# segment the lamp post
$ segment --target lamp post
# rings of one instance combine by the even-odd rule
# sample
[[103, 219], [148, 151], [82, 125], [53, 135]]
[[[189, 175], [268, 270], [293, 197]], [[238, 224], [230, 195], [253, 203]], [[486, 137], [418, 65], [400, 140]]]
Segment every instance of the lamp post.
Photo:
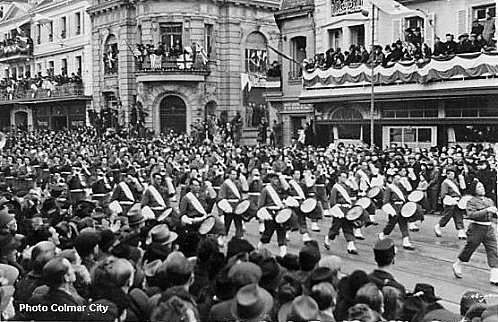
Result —
[[373, 59], [374, 57], [374, 47], [375, 43], [374, 39], [375, 27], [375, 6], [372, 1], [372, 12], [371, 35], [371, 50], [372, 60], [370, 68], [371, 68], [371, 83], [370, 106], [370, 144], [372, 151], [374, 147], [374, 109], [375, 105], [374, 96], [375, 93], [374, 88], [374, 67], [375, 67]]

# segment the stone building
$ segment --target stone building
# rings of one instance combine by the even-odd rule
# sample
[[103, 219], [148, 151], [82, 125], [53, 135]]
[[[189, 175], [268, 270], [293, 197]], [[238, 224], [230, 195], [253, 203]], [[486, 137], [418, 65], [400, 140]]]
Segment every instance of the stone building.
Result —
[[123, 125], [135, 122], [136, 115], [143, 116], [144, 126], [157, 134], [171, 129], [181, 132], [189, 132], [194, 121], [203, 121], [211, 115], [228, 123], [239, 111], [244, 120], [244, 129], [250, 128], [253, 122], [243, 106], [252, 100], [257, 101], [262, 113], [269, 113], [263, 96], [266, 90], [266, 66], [274, 53], [268, 50], [272, 43], [275, 48], [280, 34], [272, 16], [279, 6], [278, 0], [244, 1], [161, 1], [95, 0], [88, 11], [92, 18], [92, 32], [94, 83], [94, 107], [98, 112], [102, 109], [115, 111], [118, 124]]

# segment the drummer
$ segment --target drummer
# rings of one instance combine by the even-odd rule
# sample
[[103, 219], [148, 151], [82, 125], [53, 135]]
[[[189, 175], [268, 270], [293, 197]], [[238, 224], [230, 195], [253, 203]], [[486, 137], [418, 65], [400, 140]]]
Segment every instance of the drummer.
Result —
[[[249, 199], [251, 203], [250, 208], [250, 212], [254, 214], [258, 211], [258, 202], [261, 191], [263, 187], [263, 182], [261, 178], [260, 172], [258, 168], [253, 168], [251, 174], [248, 179], [248, 188], [249, 186], [248, 195]], [[263, 235], [264, 229], [264, 222], [260, 219], [259, 228], [259, 233]]]
[[169, 196], [167, 189], [162, 185], [163, 177], [160, 172], [156, 172], [151, 175], [152, 179], [152, 182], [143, 193], [141, 203], [143, 208], [147, 206], [151, 208], [157, 218], [161, 213], [165, 211], [168, 207], [166, 200], [169, 200], [168, 196]]
[[244, 236], [242, 221], [242, 217], [234, 214], [234, 210], [236, 206], [242, 199], [242, 194], [249, 191], [246, 179], [234, 168], [228, 169], [228, 178], [224, 181], [220, 187], [220, 190], [218, 194], [218, 202], [225, 200], [229, 203], [230, 207], [226, 209], [222, 209], [219, 206], [220, 214], [224, 215], [225, 231], [226, 235], [228, 235], [232, 222], [234, 222], [235, 228], [235, 236], [241, 238]]
[[383, 202], [384, 204], [383, 208], [388, 214], [389, 220], [383, 231], [379, 235], [379, 239], [383, 239], [391, 234], [396, 224], [397, 223], [401, 231], [403, 239], [403, 248], [407, 250], [415, 250], [410, 241], [408, 226], [408, 220], [401, 215], [401, 210], [406, 201], [407, 192], [405, 187], [401, 182], [401, 175], [397, 172], [393, 172], [387, 176], [390, 182], [387, 186], [384, 196]]
[[[210, 216], [207, 210], [212, 198], [206, 188], [206, 191], [201, 191], [201, 182], [199, 178], [194, 178], [190, 180], [190, 185], [187, 187], [185, 195], [180, 199], [179, 209], [182, 229], [176, 233], [179, 233], [180, 240], [184, 240], [189, 234], [196, 234], [203, 221]], [[218, 217], [215, 217], [216, 221], [215, 227], [216, 231], [215, 232], [224, 236], [223, 224]], [[222, 238], [217, 238], [220, 245], [224, 244]]]
[[443, 216], [434, 228], [435, 233], [438, 238], [442, 236], [441, 228], [444, 228], [452, 218], [454, 222], [457, 233], [459, 239], [466, 239], [463, 220], [463, 211], [457, 207], [457, 202], [462, 196], [459, 184], [456, 178], [456, 169], [452, 167], [446, 168], [446, 179], [442, 181], [440, 195], [443, 200]]
[[270, 184], [265, 186], [262, 190], [258, 203], [258, 209], [266, 208], [272, 217], [268, 218], [264, 221], [265, 229], [258, 244], [258, 249], [261, 249], [264, 245], [269, 243], [275, 231], [276, 231], [278, 245], [280, 249], [280, 254], [283, 258], [287, 252], [286, 241], [286, 227], [277, 223], [275, 220], [276, 213], [284, 208], [283, 199], [287, 194], [289, 187], [283, 176], [275, 173], [269, 173], [267, 177], [270, 181]]
[[341, 229], [347, 242], [347, 253], [357, 255], [358, 253], [354, 243], [355, 239], [353, 232], [353, 226], [345, 217], [345, 215], [352, 206], [351, 187], [345, 183], [348, 179], [348, 175], [345, 171], [341, 171], [337, 178], [337, 182], [333, 187], [330, 194], [330, 199], [331, 211], [333, 215], [332, 225], [328, 234], [324, 239], [324, 245], [326, 249], [330, 249], [330, 241], [335, 239]]
[[[298, 201], [299, 205], [307, 198], [309, 197], [309, 193], [308, 188], [301, 175], [301, 171], [296, 168], [293, 171], [292, 178], [289, 182], [289, 189], [288, 194]], [[302, 236], [303, 243], [305, 243], [311, 240], [308, 231], [306, 220], [306, 216], [301, 212], [300, 207], [295, 207], [294, 211], [297, 215], [299, 227], [299, 231]]]

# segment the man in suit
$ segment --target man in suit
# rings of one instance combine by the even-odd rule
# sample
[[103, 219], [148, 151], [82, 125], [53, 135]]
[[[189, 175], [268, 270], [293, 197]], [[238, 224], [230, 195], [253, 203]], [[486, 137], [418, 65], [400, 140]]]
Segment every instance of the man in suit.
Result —
[[439, 197], [440, 188], [441, 184], [441, 170], [437, 161], [438, 160], [434, 160], [429, 176], [428, 189], [427, 193], [429, 205], [428, 213], [433, 214], [437, 209]]
[[487, 256], [488, 264], [491, 268], [490, 281], [492, 285], [498, 286], [498, 249], [496, 237], [492, 223], [492, 219], [497, 215], [498, 211], [492, 199], [485, 196], [485, 186], [481, 183], [477, 183], [475, 190], [475, 197], [470, 200], [467, 204], [467, 213], [470, 220], [470, 224], [467, 233], [467, 243], [452, 266], [455, 277], [462, 278], [462, 263], [469, 262], [470, 258], [477, 248], [482, 243], [485, 248]]

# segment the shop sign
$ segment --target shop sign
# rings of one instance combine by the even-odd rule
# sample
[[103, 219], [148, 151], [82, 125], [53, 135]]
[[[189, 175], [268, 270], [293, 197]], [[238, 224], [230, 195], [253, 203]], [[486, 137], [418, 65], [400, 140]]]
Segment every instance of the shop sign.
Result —
[[363, 4], [363, 0], [331, 0], [331, 16], [336, 16], [354, 13], [363, 11], [362, 10]]

